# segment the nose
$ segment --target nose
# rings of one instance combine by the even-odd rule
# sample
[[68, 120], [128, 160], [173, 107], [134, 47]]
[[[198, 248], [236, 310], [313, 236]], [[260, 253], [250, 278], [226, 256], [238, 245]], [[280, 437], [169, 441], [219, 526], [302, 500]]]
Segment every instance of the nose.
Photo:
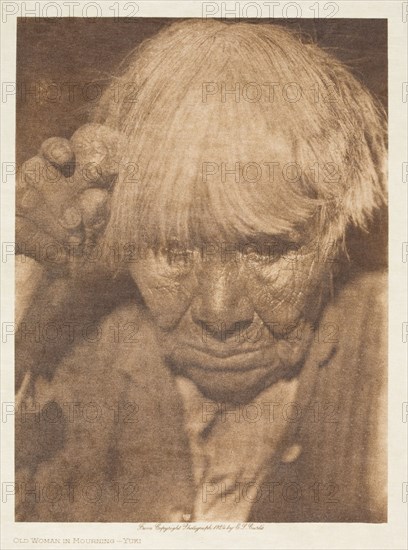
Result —
[[236, 271], [222, 267], [207, 269], [201, 278], [200, 285], [200, 290], [192, 305], [192, 316], [193, 320], [205, 334], [217, 340], [225, 340], [231, 338], [251, 325], [254, 317], [254, 310], [246, 296]]

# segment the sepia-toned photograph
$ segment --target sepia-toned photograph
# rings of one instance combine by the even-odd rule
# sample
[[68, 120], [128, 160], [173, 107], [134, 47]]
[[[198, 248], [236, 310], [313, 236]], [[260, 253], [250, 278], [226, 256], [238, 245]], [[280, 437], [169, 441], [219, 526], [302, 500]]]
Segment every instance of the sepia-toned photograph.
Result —
[[183, 522], [285, 523], [301, 522], [387, 523], [387, 383], [388, 285], [387, 130], [388, 80], [387, 19], [365, 19], [45, 18], [17, 18], [15, 254], [15, 522]]

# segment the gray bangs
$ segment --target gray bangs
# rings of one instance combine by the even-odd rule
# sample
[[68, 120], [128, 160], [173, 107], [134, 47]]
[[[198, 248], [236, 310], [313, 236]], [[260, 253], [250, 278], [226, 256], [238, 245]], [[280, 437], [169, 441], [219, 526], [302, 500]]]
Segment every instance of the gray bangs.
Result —
[[382, 114], [373, 99], [358, 81], [339, 63], [312, 44], [303, 44], [292, 33], [273, 25], [228, 24], [212, 21], [186, 21], [169, 27], [139, 49], [119, 81], [137, 83], [138, 95], [135, 103], [109, 101], [109, 89], [101, 103], [95, 119], [119, 130], [124, 136], [119, 175], [113, 195], [111, 216], [105, 239], [122, 244], [143, 243], [154, 248], [165, 247], [175, 240], [188, 246], [197, 246], [205, 242], [234, 241], [268, 235], [290, 239], [295, 235], [305, 235], [311, 226], [329, 241], [342, 240], [348, 223], [363, 227], [384, 200], [385, 172], [385, 129]]

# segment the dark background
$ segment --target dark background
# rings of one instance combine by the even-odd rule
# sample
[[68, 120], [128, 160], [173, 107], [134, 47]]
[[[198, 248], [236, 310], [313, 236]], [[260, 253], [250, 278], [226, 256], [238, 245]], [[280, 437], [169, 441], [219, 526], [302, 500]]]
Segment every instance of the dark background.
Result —
[[[42, 142], [50, 136], [70, 137], [79, 126], [87, 121], [99, 92], [104, 88], [124, 57], [141, 42], [175, 20], [166, 18], [132, 19], [97, 18], [22, 18], [18, 21], [17, 44], [17, 128], [16, 160], [19, 164], [36, 154]], [[344, 62], [359, 80], [363, 81], [373, 94], [387, 107], [387, 20], [381, 19], [253, 19], [253, 23], [274, 23], [300, 31]], [[387, 211], [379, 213], [368, 235], [351, 232], [347, 239], [351, 258], [365, 269], [374, 269], [387, 266]]]

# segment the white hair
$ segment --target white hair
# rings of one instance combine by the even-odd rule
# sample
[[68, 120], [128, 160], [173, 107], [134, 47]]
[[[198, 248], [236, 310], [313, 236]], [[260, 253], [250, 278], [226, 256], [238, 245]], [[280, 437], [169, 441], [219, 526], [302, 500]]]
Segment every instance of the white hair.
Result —
[[[259, 234], [289, 239], [294, 233], [304, 235], [311, 231], [326, 241], [341, 244], [349, 224], [365, 229], [374, 212], [385, 202], [386, 158], [386, 129], [384, 112], [374, 98], [343, 64], [313, 43], [305, 43], [294, 33], [274, 24], [229, 23], [210, 20], [187, 20], [172, 24], [144, 43], [126, 58], [124, 69], [104, 95], [95, 114], [95, 119], [122, 132], [125, 138], [118, 181], [115, 186], [111, 216], [106, 235], [107, 242], [124, 243], [143, 241], [152, 246], [161, 246], [174, 239], [190, 245], [207, 241], [252, 238]], [[228, 175], [222, 178], [222, 162], [228, 171], [237, 163], [262, 167], [262, 177], [251, 181]], [[288, 165], [300, 167], [301, 177], [293, 179], [282, 171]], [[240, 85], [239, 94], [246, 85], [247, 98], [221, 93], [224, 84], [224, 92]], [[115, 94], [115, 90], [135, 89], [137, 101], [127, 101], [129, 93]], [[139, 167], [137, 182], [128, 177], [132, 162]], [[259, 91], [261, 85], [264, 96], [255, 101], [248, 91]], [[294, 101], [289, 91], [301, 92], [301, 99]], [[278, 167], [272, 178], [270, 171], [271, 163]]]

